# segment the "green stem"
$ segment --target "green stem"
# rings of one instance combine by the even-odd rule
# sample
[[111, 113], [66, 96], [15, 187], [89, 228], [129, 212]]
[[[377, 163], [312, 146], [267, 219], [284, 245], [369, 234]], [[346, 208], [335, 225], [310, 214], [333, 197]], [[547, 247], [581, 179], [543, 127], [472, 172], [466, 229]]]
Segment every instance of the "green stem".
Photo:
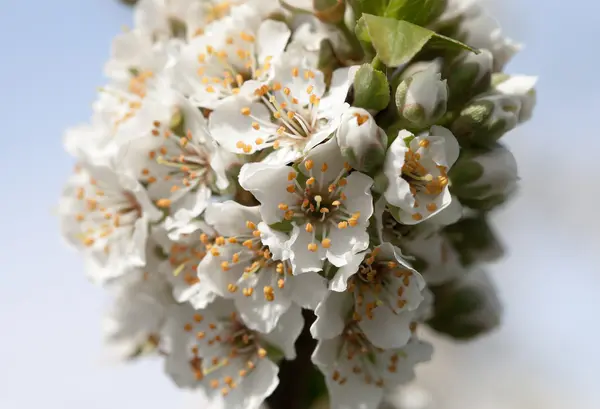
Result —
[[282, 7], [283, 8], [293, 13], [300, 14], [308, 14], [313, 15], [312, 11], [293, 6], [287, 3], [283, 0], [279, 0], [280, 3]]
[[344, 37], [352, 48], [352, 53], [351, 58], [355, 60], [361, 60], [364, 54], [363, 51], [362, 46], [360, 42], [353, 31], [349, 29], [343, 20], [335, 26], [340, 30]]

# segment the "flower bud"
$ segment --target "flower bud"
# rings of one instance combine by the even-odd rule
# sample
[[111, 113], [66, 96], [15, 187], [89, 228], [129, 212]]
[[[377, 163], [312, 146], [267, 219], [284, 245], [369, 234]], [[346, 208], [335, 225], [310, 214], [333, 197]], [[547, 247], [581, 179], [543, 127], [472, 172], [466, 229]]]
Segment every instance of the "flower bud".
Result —
[[369, 112], [361, 108], [350, 108], [347, 112], [343, 114], [340, 125], [337, 132], [337, 139], [342, 153], [352, 167], [360, 171], [368, 173], [379, 167], [384, 162], [387, 143], [387, 135], [376, 123], [374, 119]]
[[431, 288], [435, 297], [433, 318], [428, 321], [428, 325], [438, 332], [445, 334], [460, 340], [469, 340], [489, 332], [497, 327], [500, 323], [500, 318], [502, 310], [495, 286], [486, 272], [482, 271], [473, 271], [457, 280], [444, 285]]
[[448, 88], [445, 80], [441, 80], [441, 75], [436, 69], [435, 65], [431, 65], [426, 69], [416, 73], [402, 82], [398, 87], [395, 94], [397, 108], [400, 116], [409, 122], [415, 127], [420, 128], [424, 128], [433, 124], [445, 114], [447, 105], [448, 95]]
[[504, 255], [504, 250], [486, 216], [478, 213], [477, 214], [465, 217], [456, 223], [445, 227], [441, 232], [444, 237], [450, 242], [453, 249], [459, 256], [461, 264], [465, 267], [469, 267], [479, 263], [487, 263], [496, 261]]
[[313, 7], [315, 11], [315, 16], [320, 20], [325, 23], [330, 24], [337, 24], [343, 21], [346, 9], [346, 5], [344, 0], [313, 0]]
[[477, 98], [469, 103], [460, 113], [458, 117], [450, 127], [462, 147], [472, 146], [483, 147], [488, 147], [493, 145], [506, 133], [511, 130], [518, 124], [521, 108], [521, 99], [518, 97], [499, 94], [489, 94]]
[[447, 67], [444, 71], [444, 76], [447, 80], [450, 97], [449, 105], [452, 107], [457, 107], [467, 102], [474, 96], [489, 90], [491, 81], [491, 75], [493, 64], [493, 57], [490, 51], [484, 49], [478, 54], [472, 53], [468, 53]]
[[531, 118], [536, 102], [536, 93], [535, 86], [537, 82], [537, 77], [520, 75], [513, 76], [509, 76], [502, 74], [494, 75], [494, 79], [493, 81], [495, 90], [501, 94], [520, 98], [521, 104], [521, 109], [519, 115], [519, 123], [523, 123]]
[[510, 151], [500, 145], [496, 145], [492, 149], [485, 151], [464, 151], [450, 171], [449, 175], [452, 185], [452, 192], [465, 205], [472, 208], [482, 210], [489, 210], [504, 202], [516, 191], [518, 176], [516, 160]]

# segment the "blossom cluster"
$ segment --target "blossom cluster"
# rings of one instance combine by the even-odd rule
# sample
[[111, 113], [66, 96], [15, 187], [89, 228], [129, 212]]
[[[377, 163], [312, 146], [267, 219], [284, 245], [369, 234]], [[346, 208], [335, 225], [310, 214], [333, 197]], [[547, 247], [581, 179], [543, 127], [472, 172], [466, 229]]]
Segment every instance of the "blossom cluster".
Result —
[[[163, 357], [167, 374], [182, 388], [201, 389], [211, 398], [224, 400], [228, 408], [257, 408], [278, 387], [278, 362], [296, 358], [295, 343], [305, 325], [302, 309], [314, 311], [316, 318], [307, 330], [318, 343], [311, 360], [324, 375], [332, 408], [377, 408], [386, 393], [414, 378], [414, 366], [431, 358], [432, 347], [418, 336], [423, 322], [441, 330], [448, 285], [468, 276], [477, 265], [498, 258], [502, 252], [487, 223], [487, 213], [506, 201], [515, 192], [517, 177], [515, 158], [498, 141], [502, 135], [529, 118], [535, 102], [535, 78], [502, 74], [504, 66], [520, 47], [506, 38], [478, 6], [455, 0], [447, 2], [423, 26], [473, 47], [469, 49], [425, 48], [398, 67], [381, 60], [375, 37], [371, 46], [347, 27], [358, 26], [361, 2], [322, 1], [300, 8], [273, 0], [140, 0], [134, 10], [135, 27], [116, 36], [105, 71], [109, 82], [101, 88], [89, 123], [68, 130], [64, 145], [78, 163], [61, 197], [61, 226], [66, 239], [83, 254], [88, 277], [111, 292], [114, 302], [105, 320], [106, 340], [125, 359], [153, 353]], [[482, 323], [476, 316], [470, 324]]]

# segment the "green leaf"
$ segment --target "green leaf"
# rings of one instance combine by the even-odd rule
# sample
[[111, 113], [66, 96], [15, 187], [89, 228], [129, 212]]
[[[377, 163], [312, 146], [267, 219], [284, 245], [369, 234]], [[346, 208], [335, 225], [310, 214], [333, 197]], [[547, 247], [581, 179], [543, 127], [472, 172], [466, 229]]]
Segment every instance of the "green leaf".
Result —
[[390, 90], [385, 73], [376, 70], [369, 64], [364, 64], [357, 72], [354, 81], [354, 106], [379, 111], [387, 107], [390, 101]]
[[457, 48], [477, 52], [476, 50], [462, 43], [447, 37], [439, 35], [432, 31], [409, 22], [396, 20], [392, 18], [380, 17], [369, 14], [363, 14], [357, 25], [357, 35], [361, 41], [370, 41], [375, 49], [380, 60], [387, 66], [396, 67], [408, 62], [424, 48], [426, 44], [435, 48], [442, 46], [446, 48]]
[[419, 25], [426, 25], [430, 23], [442, 14], [446, 6], [447, 2], [446, 0], [390, 0], [385, 11], [384, 16], [413, 23]]
[[366, 13], [381, 16], [383, 16], [390, 0], [358, 0], [360, 7], [362, 13]]

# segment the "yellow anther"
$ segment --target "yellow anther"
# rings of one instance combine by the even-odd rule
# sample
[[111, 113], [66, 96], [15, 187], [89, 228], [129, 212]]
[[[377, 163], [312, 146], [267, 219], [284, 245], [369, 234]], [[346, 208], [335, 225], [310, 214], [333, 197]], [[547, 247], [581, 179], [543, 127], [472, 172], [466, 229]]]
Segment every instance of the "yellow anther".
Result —
[[291, 171], [291, 172], [288, 173], [288, 181], [291, 181], [295, 179], [297, 175], [296, 172]]
[[246, 227], [251, 230], [256, 230], [257, 227], [255, 223], [251, 221], [246, 221]]
[[251, 111], [249, 107], [245, 107], [241, 109], [241, 111], [242, 115], [247, 116], [251, 115]]
[[309, 243], [307, 247], [309, 251], [314, 252], [316, 252], [318, 249], [318, 245], [315, 243]]
[[324, 238], [321, 243], [323, 248], [330, 248], [331, 246], [331, 240], [328, 238]]
[[308, 159], [309, 160], [306, 160], [304, 164], [306, 169], [310, 171], [314, 166], [314, 162], [312, 160]]
[[313, 231], [313, 225], [311, 223], [307, 223], [305, 227], [305, 229], [308, 233], [312, 233]]
[[288, 205], [284, 203], [280, 203], [278, 206], [279, 209], [283, 211], [287, 211], [289, 207], [288, 206]]
[[348, 227], [348, 223], [347, 221], [343, 221], [338, 223], [338, 228], [340, 229], [344, 229]]
[[171, 205], [171, 200], [164, 198], [163, 199], [159, 199], [157, 202], [157, 206], [160, 208], [169, 208]]

